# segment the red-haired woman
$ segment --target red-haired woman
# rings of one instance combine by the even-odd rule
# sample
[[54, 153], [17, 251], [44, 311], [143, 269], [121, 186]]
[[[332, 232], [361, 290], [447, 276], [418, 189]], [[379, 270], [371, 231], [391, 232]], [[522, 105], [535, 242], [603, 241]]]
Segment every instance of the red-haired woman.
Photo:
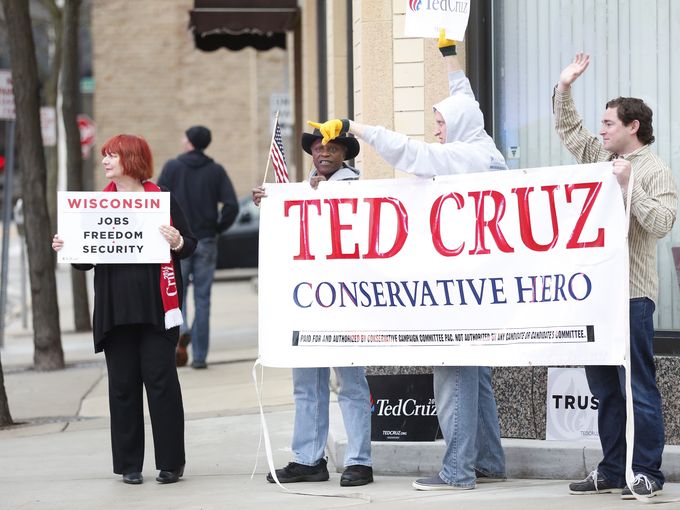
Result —
[[[175, 352], [181, 315], [179, 308], [183, 293], [181, 272], [179, 260], [192, 255], [197, 242], [180, 207], [171, 195], [171, 225], [162, 225], [160, 230], [172, 255], [170, 264], [73, 264], [79, 270], [95, 269], [94, 339], [95, 352], [104, 351], [108, 370], [113, 472], [123, 475], [123, 482], [130, 484], [141, 484], [144, 452], [143, 386], [146, 390], [153, 434], [156, 467], [160, 472], [156, 480], [161, 483], [175, 483], [183, 474], [185, 462], [184, 437], [184, 417], [181, 391], [175, 364]], [[147, 142], [140, 136], [121, 134], [111, 138], [102, 147], [104, 174], [110, 182], [103, 191], [113, 192], [157, 192], [162, 190], [149, 181], [153, 174], [152, 155]], [[55, 234], [51, 245], [56, 252], [63, 247], [64, 242]], [[173, 273], [178, 292], [166, 292], [172, 281]]]

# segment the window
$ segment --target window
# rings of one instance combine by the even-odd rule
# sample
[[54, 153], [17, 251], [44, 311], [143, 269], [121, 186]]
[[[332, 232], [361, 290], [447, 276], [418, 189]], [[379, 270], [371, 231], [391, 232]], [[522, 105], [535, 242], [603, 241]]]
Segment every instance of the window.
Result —
[[[579, 50], [591, 54], [591, 66], [573, 87], [574, 99], [588, 129], [597, 135], [606, 100], [619, 96], [631, 96], [643, 98], [654, 111], [654, 128], [656, 141], [651, 147], [675, 171], [676, 183], [680, 182], [680, 104], [673, 86], [680, 81], [680, 3], [663, 0], [643, 2], [632, 0], [584, 0], [578, 1], [496, 0], [491, 2], [492, 18], [494, 137], [510, 168], [524, 168], [574, 163], [574, 159], [562, 146], [554, 131], [551, 107], [552, 90], [562, 69]], [[655, 320], [657, 329], [680, 330], [680, 219], [671, 233], [658, 243], [659, 295]]]

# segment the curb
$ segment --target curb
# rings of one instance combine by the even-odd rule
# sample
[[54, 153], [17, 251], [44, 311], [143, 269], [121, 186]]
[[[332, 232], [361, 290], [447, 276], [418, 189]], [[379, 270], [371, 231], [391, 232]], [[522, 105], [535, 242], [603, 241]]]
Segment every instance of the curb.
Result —
[[[506, 458], [507, 477], [514, 479], [580, 480], [584, 478], [596, 467], [602, 456], [599, 441], [553, 441], [526, 439], [502, 438], [502, 443]], [[394, 475], [429, 476], [439, 472], [445, 447], [443, 440], [418, 442], [400, 441], [372, 442], [372, 456], [374, 473], [378, 475]], [[347, 439], [339, 406], [334, 400], [330, 405], [328, 448], [330, 459], [340, 472], [343, 468]], [[667, 482], [680, 482], [680, 445], [667, 445], [664, 450], [662, 468]]]

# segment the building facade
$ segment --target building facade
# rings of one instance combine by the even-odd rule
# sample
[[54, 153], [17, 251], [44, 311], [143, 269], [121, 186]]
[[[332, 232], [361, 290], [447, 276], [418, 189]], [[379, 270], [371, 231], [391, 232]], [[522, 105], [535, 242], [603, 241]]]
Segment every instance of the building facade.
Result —
[[[188, 29], [189, 11], [193, 6], [193, 0], [147, 0], [140, 2], [129, 0], [94, 0], [92, 15], [93, 67], [95, 81], [94, 110], [99, 144], [117, 133], [130, 133], [142, 135], [147, 139], [153, 152], [156, 177], [165, 161], [176, 156], [181, 150], [180, 142], [185, 130], [191, 125], [202, 124], [212, 129], [213, 140], [206, 153], [225, 166], [239, 196], [246, 195], [264, 174], [271, 137], [270, 120], [270, 99], [273, 94], [288, 93], [288, 58], [286, 52], [277, 48], [261, 52], [248, 48], [238, 51], [219, 49], [213, 52], [206, 52], [196, 49], [192, 34]], [[103, 176], [95, 180], [95, 189], [101, 188]]]
[[[95, 0], [92, 17], [93, 58], [96, 83], [95, 112], [100, 141], [123, 130], [147, 136], [155, 153], [157, 173], [165, 160], [176, 155], [184, 128], [199, 122], [213, 129], [213, 143], [207, 152], [226, 165], [240, 196], [263, 179], [271, 136], [272, 95], [288, 96], [298, 117], [285, 143], [293, 180], [305, 179], [312, 159], [299, 151], [299, 134], [308, 128], [305, 121], [349, 117], [365, 123], [381, 125], [426, 141], [434, 141], [432, 105], [448, 95], [445, 67], [434, 40], [406, 38], [403, 31], [407, 0], [298, 0], [299, 26], [286, 35], [286, 49], [201, 52], [186, 27], [193, 0], [147, 0], [143, 2]], [[466, 41], [458, 45], [487, 121], [487, 126], [512, 169], [573, 163], [553, 132], [550, 96], [561, 69], [580, 50], [592, 54], [591, 68], [575, 87], [574, 97], [588, 127], [596, 134], [606, 100], [619, 95], [642, 96], [655, 111], [655, 150], [680, 176], [680, 105], [671, 93], [680, 76], [680, 7], [669, 0], [588, 0], [549, 2], [538, 0], [473, 0]], [[680, 333], [680, 222], [659, 244], [660, 293], [656, 317], [658, 329]], [[403, 177], [365, 145], [356, 161], [365, 178]], [[233, 0], [208, 0], [213, 4], [240, 4]]]

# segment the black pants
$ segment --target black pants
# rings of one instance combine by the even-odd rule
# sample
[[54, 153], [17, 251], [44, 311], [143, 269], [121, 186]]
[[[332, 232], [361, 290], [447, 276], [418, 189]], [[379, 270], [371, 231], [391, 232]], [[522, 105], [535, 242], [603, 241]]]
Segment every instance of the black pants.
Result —
[[111, 419], [111, 435], [114, 473], [123, 474], [142, 471], [144, 456], [144, 420], [142, 387], [146, 388], [149, 411], [153, 434], [156, 468], [160, 470], [174, 470], [185, 464], [184, 434], [184, 417], [181, 390], [175, 364], [175, 345], [161, 332], [149, 325], [128, 325], [114, 328], [106, 337], [104, 348], [108, 371], [109, 389], [109, 403]]

